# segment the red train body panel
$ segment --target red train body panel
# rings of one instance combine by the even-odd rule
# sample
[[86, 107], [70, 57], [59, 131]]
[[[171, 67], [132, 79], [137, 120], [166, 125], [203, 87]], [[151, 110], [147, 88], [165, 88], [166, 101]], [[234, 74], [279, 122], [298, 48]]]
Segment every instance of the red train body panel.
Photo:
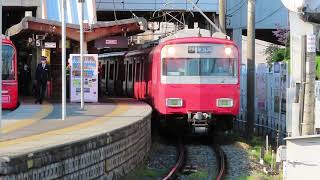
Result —
[[16, 49], [13, 43], [8, 39], [3, 38], [2, 41], [2, 56], [3, 66], [2, 79], [3, 77], [2, 84], [2, 108], [5, 109], [15, 109], [18, 105], [18, 90], [17, 69], [17, 56]]
[[[156, 91], [158, 95], [153, 96], [154, 98], [153, 104], [156, 109], [162, 114], [186, 114], [189, 112], [193, 113], [200, 112], [206, 112], [218, 115], [228, 115], [228, 114], [236, 116], [239, 112], [239, 99], [238, 101], [239, 92], [234, 85], [168, 85], [164, 86], [159, 84], [158, 89]], [[226, 108], [216, 107], [216, 100], [221, 97], [234, 99], [234, 106]], [[183, 99], [182, 107], [167, 107], [166, 104], [165, 99], [172, 97], [179, 98]]]

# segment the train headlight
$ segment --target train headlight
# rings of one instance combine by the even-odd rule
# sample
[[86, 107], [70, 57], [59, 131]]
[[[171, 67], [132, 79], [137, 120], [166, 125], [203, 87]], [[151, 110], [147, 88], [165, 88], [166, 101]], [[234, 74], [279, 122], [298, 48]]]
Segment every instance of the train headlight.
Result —
[[169, 47], [168, 50], [168, 54], [171, 56], [175, 55], [176, 51], [177, 50], [173, 47]]
[[229, 98], [220, 98], [216, 100], [216, 106], [219, 107], [233, 107], [233, 99]]
[[169, 107], [182, 107], [183, 103], [183, 100], [180, 98], [167, 98], [166, 101], [166, 106]]
[[225, 50], [225, 52], [226, 56], [230, 56], [232, 52], [232, 49], [230, 47], [226, 47]]

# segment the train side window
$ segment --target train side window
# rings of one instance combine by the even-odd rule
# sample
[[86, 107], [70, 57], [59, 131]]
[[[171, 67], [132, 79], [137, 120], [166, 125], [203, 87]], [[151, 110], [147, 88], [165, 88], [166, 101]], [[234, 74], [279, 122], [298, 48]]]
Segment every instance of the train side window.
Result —
[[136, 66], [136, 70], [135, 79], [136, 81], [140, 81], [140, 71], [141, 71], [140, 67], [140, 63], [137, 63]]
[[130, 82], [134, 79], [133, 78], [132, 76], [133, 76], [132, 72], [133, 68], [133, 64], [131, 64], [133, 63], [129, 64], [129, 80]]
[[114, 78], [114, 64], [110, 64], [109, 73], [109, 80], [113, 80]]
[[14, 60], [15, 51], [13, 47], [9, 45], [3, 45], [2, 48], [2, 79], [5, 80], [13, 80], [15, 79]]

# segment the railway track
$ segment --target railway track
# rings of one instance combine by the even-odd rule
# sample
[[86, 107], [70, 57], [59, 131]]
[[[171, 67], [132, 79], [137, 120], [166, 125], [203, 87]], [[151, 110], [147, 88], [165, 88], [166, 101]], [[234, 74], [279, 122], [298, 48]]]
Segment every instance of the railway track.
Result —
[[218, 180], [219, 180], [223, 179], [226, 173], [226, 156], [222, 149], [218, 145], [214, 145], [213, 148], [216, 154], [217, 162], [219, 163], [218, 168], [219, 166], [217, 173], [217, 175], [215, 179]]
[[179, 142], [178, 149], [179, 147], [178, 154], [179, 152], [178, 156], [178, 159], [176, 163], [171, 169], [169, 172], [163, 179], [164, 180], [174, 179], [174, 176], [175, 178], [177, 172], [180, 171], [183, 166], [185, 161], [185, 156], [186, 158], [185, 154], [186, 150], [185, 152], [185, 147], [182, 143], [182, 142], [183, 141]]
[[[177, 179], [178, 176], [179, 178], [179, 172], [182, 172], [183, 167], [186, 165], [187, 154], [186, 145], [181, 141], [180, 140], [177, 146], [178, 152], [178, 157], [176, 163], [170, 170], [162, 179], [164, 180]], [[217, 167], [216, 172], [213, 173], [217, 176], [212, 179], [214, 179], [219, 180], [224, 178], [226, 171], [226, 158], [225, 154], [218, 144], [213, 144], [211, 147], [213, 152], [214, 152], [216, 159], [216, 163], [219, 163], [215, 166]]]

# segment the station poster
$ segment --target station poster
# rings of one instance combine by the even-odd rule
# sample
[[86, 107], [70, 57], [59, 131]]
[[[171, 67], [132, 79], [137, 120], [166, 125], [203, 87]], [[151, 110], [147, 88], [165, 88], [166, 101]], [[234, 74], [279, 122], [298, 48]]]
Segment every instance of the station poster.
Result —
[[[84, 86], [84, 102], [98, 102], [98, 55], [96, 54], [84, 54], [83, 60], [84, 60], [83, 64]], [[70, 101], [73, 102], [80, 102], [81, 97], [80, 96], [81, 91], [80, 80], [81, 69], [80, 68], [80, 54], [70, 54], [70, 62], [69, 60], [70, 66]]]

